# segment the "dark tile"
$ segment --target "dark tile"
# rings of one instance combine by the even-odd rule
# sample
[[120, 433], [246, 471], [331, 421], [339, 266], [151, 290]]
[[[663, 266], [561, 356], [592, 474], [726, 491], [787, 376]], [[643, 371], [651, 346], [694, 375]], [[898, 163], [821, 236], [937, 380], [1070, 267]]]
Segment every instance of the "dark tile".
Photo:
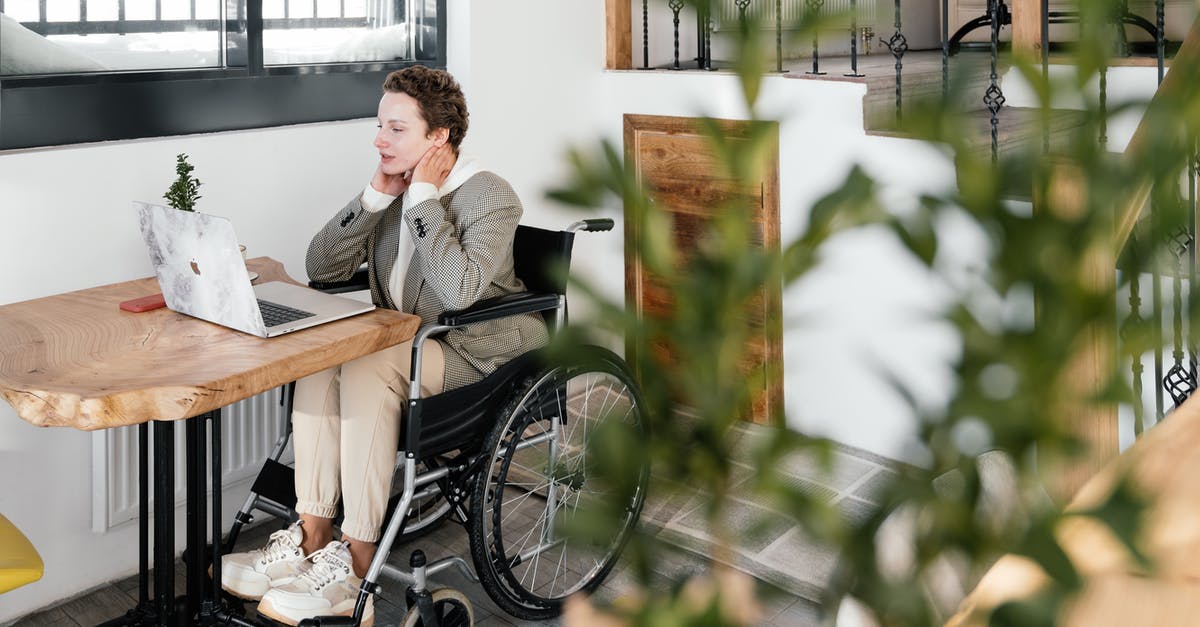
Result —
[[79, 627], [79, 623], [75, 621], [60, 607], [57, 607], [32, 614], [18, 620], [11, 627]]
[[683, 515], [695, 509], [702, 501], [693, 488], [676, 484], [661, 482], [652, 485], [646, 502], [643, 507], [641, 519], [657, 526], [663, 526], [678, 516]]
[[822, 613], [820, 608], [817, 604], [798, 597], [794, 602], [778, 614], [770, 618], [766, 623], [774, 627], [822, 627]]
[[899, 477], [898, 473], [885, 469], [881, 469], [871, 476], [854, 490], [853, 495], [854, 496], [873, 503], [878, 503], [880, 498], [884, 491]]
[[781, 463], [786, 474], [816, 482], [839, 491], [845, 490], [866, 475], [875, 471], [879, 465], [839, 450], [832, 450], [828, 467], [821, 458], [813, 452], [805, 450], [795, 452], [785, 457]]
[[114, 586], [108, 586], [81, 597], [72, 600], [58, 607], [80, 625], [94, 625], [123, 615], [136, 605], [136, 598], [119, 590]]
[[859, 499], [851, 497], [846, 497], [837, 503], [837, 508], [845, 520], [856, 525], [861, 523], [878, 510], [878, 505]]
[[779, 587], [806, 598], [817, 599], [837, 564], [837, 553], [831, 548], [813, 539], [800, 528], [795, 527], [767, 549], [755, 557], [755, 561], [747, 567], [758, 578], [776, 583]]
[[[723, 522], [734, 534], [740, 548], [751, 553], [759, 552], [795, 525], [786, 517], [768, 509], [749, 503], [738, 501], [730, 501], [723, 511]], [[672, 528], [685, 533], [690, 530], [698, 531], [698, 536], [707, 536], [709, 526], [705, 511], [698, 510], [678, 520]]]
[[793, 476], [789, 476], [783, 480], [784, 484], [793, 489], [807, 495], [813, 496], [827, 503], [833, 502], [840, 494], [837, 490], [805, 478]]
[[376, 624], [383, 625], [397, 625], [401, 624], [407, 612], [402, 595], [388, 594], [385, 591], [385, 596], [376, 596], [374, 608]]

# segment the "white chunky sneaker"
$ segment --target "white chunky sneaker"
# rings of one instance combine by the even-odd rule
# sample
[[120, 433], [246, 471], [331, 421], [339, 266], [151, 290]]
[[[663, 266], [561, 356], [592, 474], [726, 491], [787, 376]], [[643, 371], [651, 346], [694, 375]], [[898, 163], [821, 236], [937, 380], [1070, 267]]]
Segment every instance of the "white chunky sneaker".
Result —
[[[337, 540], [310, 555], [311, 566], [291, 582], [273, 587], [262, 597], [257, 610], [259, 614], [288, 625], [296, 625], [304, 619], [320, 616], [349, 616], [353, 614], [361, 584], [361, 578], [355, 576], [352, 569], [352, 560], [348, 544]], [[367, 627], [373, 626], [373, 596], [368, 596], [360, 626]]]
[[239, 597], [250, 600], [259, 600], [271, 587], [292, 582], [308, 565], [301, 547], [303, 535], [300, 522], [295, 522], [285, 529], [272, 533], [265, 547], [248, 552], [223, 555], [221, 576], [223, 589]]

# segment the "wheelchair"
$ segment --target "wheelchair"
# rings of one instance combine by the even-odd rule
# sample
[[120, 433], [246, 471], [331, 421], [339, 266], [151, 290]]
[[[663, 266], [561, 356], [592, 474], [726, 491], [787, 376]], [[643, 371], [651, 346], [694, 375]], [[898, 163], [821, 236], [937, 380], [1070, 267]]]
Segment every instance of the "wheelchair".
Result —
[[[567, 323], [566, 276], [576, 231], [611, 231], [612, 219], [580, 220], [561, 232], [520, 225], [514, 239], [515, 270], [529, 291], [481, 301], [468, 309], [443, 313], [437, 323], [421, 327], [414, 340], [411, 394], [398, 445], [397, 468], [402, 489], [392, 499], [374, 559], [362, 583], [353, 617], [320, 617], [300, 622], [309, 626], [359, 625], [369, 594], [383, 595], [382, 574], [406, 582], [404, 626], [459, 627], [473, 624], [473, 611], [466, 597], [454, 589], [428, 590], [426, 578], [448, 568], [458, 569], [469, 581], [478, 583], [499, 607], [520, 620], [543, 620], [557, 616], [569, 594], [594, 591], [612, 570], [639, 517], [645, 496], [649, 468], [642, 464], [634, 490], [619, 503], [607, 503], [615, 494], [590, 479], [588, 439], [606, 424], [618, 424], [643, 438], [648, 427], [640, 392], [626, 363], [614, 353], [599, 346], [585, 346], [567, 359], [550, 362], [542, 349], [516, 357], [477, 383], [425, 398], [420, 397], [420, 364], [423, 342], [459, 326], [533, 312], [541, 312], [552, 335]], [[255, 509], [289, 521], [296, 519], [292, 469], [279, 461], [290, 437], [290, 393], [284, 395], [284, 434], [276, 444], [233, 523], [221, 552], [228, 553]], [[419, 548], [410, 555], [408, 572], [387, 562], [394, 545], [411, 541], [448, 520], [466, 527], [473, 569], [461, 555], [429, 561]], [[622, 517], [612, 536], [584, 544], [564, 536], [557, 525], [582, 506], [599, 503], [617, 508]], [[365, 269], [348, 282], [310, 285], [327, 291], [348, 292], [366, 288]], [[237, 624], [260, 625], [240, 618]]]

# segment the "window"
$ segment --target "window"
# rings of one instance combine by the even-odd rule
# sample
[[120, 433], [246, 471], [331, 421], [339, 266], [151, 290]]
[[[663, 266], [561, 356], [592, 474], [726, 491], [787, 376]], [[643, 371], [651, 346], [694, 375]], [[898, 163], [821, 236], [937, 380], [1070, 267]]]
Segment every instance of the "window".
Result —
[[416, 63], [445, 67], [445, 0], [0, 0], [0, 149], [240, 129], [372, 116], [384, 76], [393, 69]]

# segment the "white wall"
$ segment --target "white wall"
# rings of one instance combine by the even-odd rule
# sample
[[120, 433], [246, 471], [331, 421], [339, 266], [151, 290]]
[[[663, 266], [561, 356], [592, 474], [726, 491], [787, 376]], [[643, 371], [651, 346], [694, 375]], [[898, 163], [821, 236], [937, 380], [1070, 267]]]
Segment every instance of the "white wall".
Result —
[[[233, 218], [239, 235], [252, 256], [269, 255], [284, 262], [292, 276], [304, 278], [303, 256], [307, 238], [365, 183], [373, 168], [373, 122], [360, 121], [279, 129], [0, 153], [0, 209], [6, 224], [0, 235], [0, 304], [150, 275], [152, 271], [139, 234], [130, 200], [158, 200], [174, 177], [174, 154], [188, 152], [202, 183], [199, 209]], [[129, 524], [101, 536], [91, 533], [91, 434], [60, 428], [38, 429], [20, 420], [6, 403], [0, 408], [0, 511], [26, 532], [46, 560], [46, 577], [40, 582], [5, 594], [0, 604], [0, 622], [136, 570], [136, 527]], [[225, 504], [237, 508], [231, 497]]]
[[[471, 148], [515, 184], [526, 206], [526, 222], [552, 227], [567, 223], [579, 215], [541, 199], [542, 190], [561, 183], [564, 151], [571, 146], [594, 147], [599, 137], [621, 146], [623, 113], [744, 118], [748, 115], [736, 80], [729, 74], [659, 71], [602, 72], [604, 48], [602, 3], [535, 0], [502, 3], [470, 2], [469, 39], [464, 59], [451, 56], [451, 67], [464, 83], [472, 113]], [[924, 321], [940, 304], [935, 290], [886, 235], [876, 232], [845, 237], [830, 249], [828, 269], [785, 292], [785, 319], [790, 320], [784, 337], [785, 405], [790, 426], [894, 458], [910, 458], [915, 418], [878, 374], [883, 368], [912, 387], [923, 403], [935, 403], [947, 394], [949, 374], [946, 364], [958, 348], [946, 327]], [[866, 86], [848, 82], [814, 81], [768, 76], [764, 82], [759, 114], [781, 120], [781, 224], [784, 243], [800, 236], [812, 203], [843, 180], [852, 163], [859, 162], [883, 182], [889, 205], [900, 209], [924, 192], [944, 190], [955, 182], [951, 162], [935, 150], [911, 141], [867, 136], [863, 131], [861, 100]], [[589, 234], [578, 237], [573, 272], [598, 284], [609, 298], [623, 299], [623, 240], [610, 234]], [[616, 200], [605, 213], [617, 220], [620, 233], [621, 208]], [[640, 53], [640, 32], [635, 39], [635, 64]], [[521, 16], [539, 15], [537, 24]]]

